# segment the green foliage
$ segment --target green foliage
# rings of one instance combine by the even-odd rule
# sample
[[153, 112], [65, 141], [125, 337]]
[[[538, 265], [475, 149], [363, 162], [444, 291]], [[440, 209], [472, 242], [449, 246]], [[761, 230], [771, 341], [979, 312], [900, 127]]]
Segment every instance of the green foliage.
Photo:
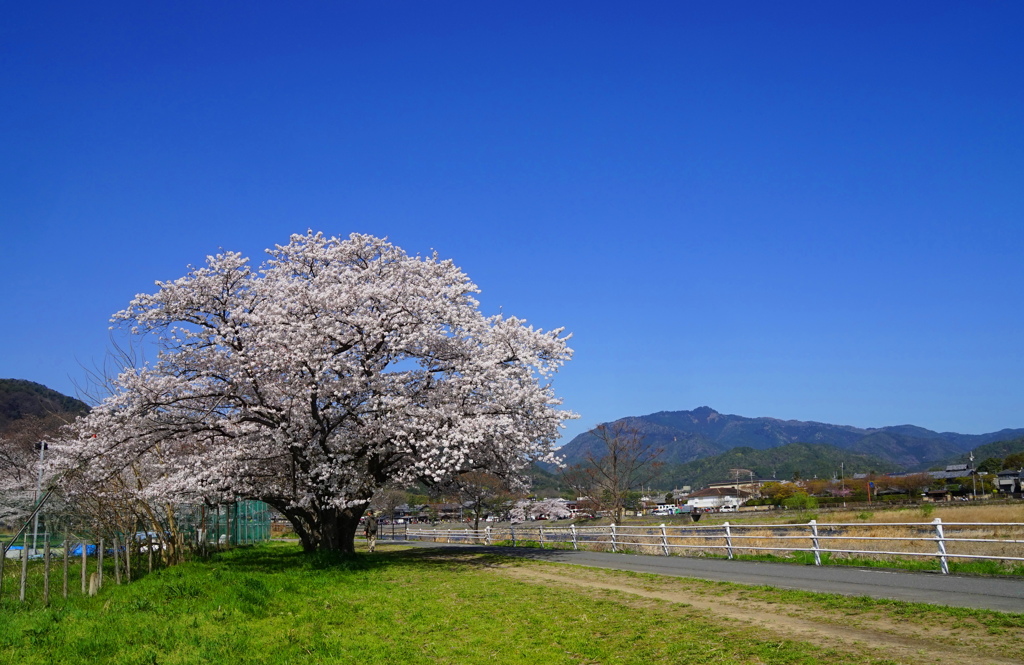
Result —
[[1009, 469], [1014, 470], [1024, 468], [1024, 451], [1008, 455], [1003, 461], [1002, 465], [1002, 469]]
[[[970, 452], [946, 459], [943, 464], [937, 465], [930, 470], [941, 470], [948, 464], [968, 463], [972, 454], [976, 460], [983, 460], [976, 465], [978, 470], [985, 473], [993, 473], [1006, 468], [1024, 468], [1024, 437], [1002, 440], [976, 447]], [[1010, 461], [1011, 466], [1007, 466], [1008, 457], [1013, 457], [1016, 463]], [[999, 463], [998, 467], [993, 469], [992, 464], [993, 460]]]
[[657, 487], [678, 487], [684, 485], [700, 486], [730, 478], [730, 469], [742, 468], [752, 470], [757, 478], [791, 478], [795, 475], [804, 478], [831, 478], [844, 466], [847, 476], [875, 469], [884, 472], [900, 470], [897, 465], [876, 457], [849, 452], [828, 444], [793, 443], [763, 450], [746, 447], [734, 448], [724, 453], [683, 464], [666, 465], [652, 482]]
[[977, 465], [977, 470], [982, 473], [995, 473], [1002, 469], [1003, 460], [995, 457], [989, 457]]
[[816, 498], [802, 492], [799, 492], [783, 500], [782, 505], [789, 509], [801, 509], [803, 510], [814, 509], [818, 507], [818, 502]]

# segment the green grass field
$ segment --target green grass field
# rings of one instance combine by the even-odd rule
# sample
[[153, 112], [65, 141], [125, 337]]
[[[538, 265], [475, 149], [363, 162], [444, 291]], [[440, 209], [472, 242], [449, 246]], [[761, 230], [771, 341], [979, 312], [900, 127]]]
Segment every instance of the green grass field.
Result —
[[0, 662], [21, 664], [66, 662], [111, 663], [566, 663], [882, 663], [898, 662], [743, 629], [742, 625], [716, 619], [683, 604], [655, 600], [635, 601], [616, 596], [528, 583], [496, 572], [498, 565], [519, 565], [480, 555], [455, 559], [438, 552], [383, 545], [376, 555], [360, 555], [348, 561], [303, 555], [294, 544], [273, 544], [219, 553], [208, 561], [197, 561], [154, 572], [127, 586], [106, 585], [97, 597], [56, 598], [48, 609], [38, 601], [20, 604], [8, 590], [0, 604]]

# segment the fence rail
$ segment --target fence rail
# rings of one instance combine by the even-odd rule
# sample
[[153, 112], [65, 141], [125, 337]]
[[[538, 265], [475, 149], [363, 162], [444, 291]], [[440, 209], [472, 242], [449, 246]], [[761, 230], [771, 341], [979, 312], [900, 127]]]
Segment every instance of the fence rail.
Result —
[[935, 558], [943, 574], [948, 574], [950, 560], [990, 560], [1006, 562], [1024, 562], [1024, 523], [989, 523], [943, 522], [937, 518], [928, 523], [819, 523], [813, 520], [805, 524], [721, 524], [697, 526], [627, 526], [617, 525], [584, 527], [531, 525], [489, 526], [484, 529], [430, 529], [407, 526], [404, 535], [407, 540], [471, 544], [534, 544], [603, 551], [623, 551], [663, 555], [724, 553], [730, 560], [738, 554], [807, 552], [813, 555], [815, 565], [823, 565], [823, 556], [840, 558], [855, 555], [878, 559], [892, 557]]

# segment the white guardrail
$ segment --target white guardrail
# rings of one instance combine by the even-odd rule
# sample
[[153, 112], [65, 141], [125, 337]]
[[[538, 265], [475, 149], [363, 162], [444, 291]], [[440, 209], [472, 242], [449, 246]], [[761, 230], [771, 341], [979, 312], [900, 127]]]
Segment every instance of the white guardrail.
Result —
[[950, 559], [975, 559], [1024, 562], [1024, 523], [944, 523], [938, 518], [929, 523], [819, 523], [813, 520], [805, 524], [724, 524], [683, 526], [626, 526], [616, 525], [588, 527], [520, 524], [485, 528], [480, 530], [405, 527], [405, 540], [487, 545], [499, 544], [548, 546], [590, 550], [664, 555], [724, 553], [731, 560], [735, 555], [768, 552], [782, 555], [803, 552], [812, 553], [815, 565], [822, 565], [822, 556], [865, 555], [869, 557], [931, 557], [937, 559], [944, 574], [948, 574]]

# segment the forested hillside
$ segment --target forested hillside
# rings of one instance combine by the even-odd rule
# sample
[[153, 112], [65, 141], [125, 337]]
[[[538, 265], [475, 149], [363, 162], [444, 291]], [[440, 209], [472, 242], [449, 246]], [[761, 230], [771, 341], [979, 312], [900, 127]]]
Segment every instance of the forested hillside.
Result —
[[[795, 443], [828, 444], [843, 450], [884, 460], [891, 469], [920, 470], [958, 456], [978, 446], [1023, 436], [1024, 429], [1006, 429], [987, 434], [969, 435], [950, 432], [941, 433], [912, 425], [866, 428], [806, 421], [784, 420], [765, 417], [751, 418], [720, 413], [707, 406], [689, 411], [662, 412], [615, 421], [637, 430], [644, 438], [645, 445], [663, 450], [660, 460], [669, 465], [678, 465], [718, 455], [738, 447], [760, 450], [768, 450]], [[576, 437], [561, 449], [560, 453], [568, 464], [579, 463], [590, 450], [599, 456], [603, 444], [589, 432]]]
[[0, 379], [0, 431], [4, 430], [13, 422], [30, 416], [40, 418], [58, 414], [67, 414], [78, 415], [86, 412], [90, 409], [84, 402], [50, 389], [40, 384], [25, 380], [15, 379]]
[[737, 447], [718, 455], [682, 464], [670, 464], [665, 466], [652, 483], [657, 488], [674, 488], [686, 485], [696, 488], [712, 482], [720, 482], [737, 478], [741, 480], [751, 476], [760, 479], [829, 478], [838, 477], [842, 472], [849, 476], [855, 473], [882, 473], [900, 470], [898, 466], [884, 459], [843, 450], [835, 446], [823, 444], [794, 443], [768, 449], [760, 450], [749, 447]]

